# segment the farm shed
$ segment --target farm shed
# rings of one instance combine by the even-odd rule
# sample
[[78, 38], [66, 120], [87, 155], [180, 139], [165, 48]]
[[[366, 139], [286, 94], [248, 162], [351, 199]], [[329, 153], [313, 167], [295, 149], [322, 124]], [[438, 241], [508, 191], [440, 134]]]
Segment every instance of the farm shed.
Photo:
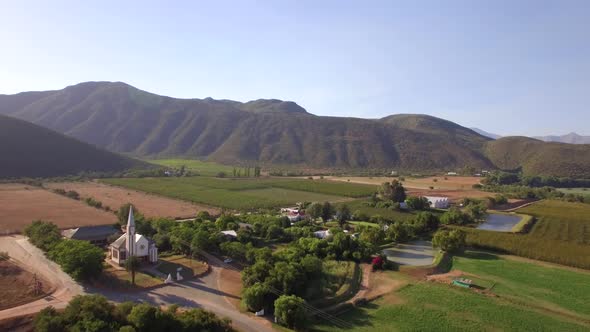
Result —
[[86, 226], [72, 229], [62, 230], [62, 236], [69, 239], [87, 241], [95, 245], [100, 246], [105, 246], [108, 242], [108, 238], [114, 234], [118, 234], [121, 232], [112, 226], [108, 225], [104, 225], [100, 226]]
[[429, 201], [431, 207], [434, 208], [441, 209], [445, 209], [449, 207], [450, 203], [449, 198], [447, 197], [427, 196], [424, 197]]

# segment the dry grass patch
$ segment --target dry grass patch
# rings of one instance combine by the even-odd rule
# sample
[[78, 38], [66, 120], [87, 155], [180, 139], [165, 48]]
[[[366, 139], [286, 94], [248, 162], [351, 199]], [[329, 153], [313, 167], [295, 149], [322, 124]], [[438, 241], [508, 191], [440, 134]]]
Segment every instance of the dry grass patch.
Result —
[[20, 184], [0, 184], [0, 233], [7, 234], [17, 233], [21, 231], [34, 220], [40, 219], [53, 222], [60, 228], [69, 228], [81, 226], [116, 224], [117, 220], [115, 215], [89, 206], [82, 202], [67, 198], [44, 189]]
[[40, 287], [38, 293], [35, 292], [34, 283], [34, 275], [11, 262], [7, 260], [0, 260], [0, 310], [9, 308], [34, 301], [48, 294], [51, 290], [50, 284], [44, 280], [38, 279]]
[[176, 273], [178, 268], [182, 268], [181, 274], [184, 279], [189, 279], [196, 275], [200, 275], [205, 273], [208, 269], [207, 264], [201, 261], [195, 260], [182, 255], [174, 255], [167, 257], [160, 257], [160, 262], [156, 268], [158, 271], [167, 275], [171, 274], [175, 280], [176, 278]]
[[96, 282], [96, 287], [103, 288], [121, 290], [135, 290], [157, 286], [163, 284], [164, 281], [138, 270], [135, 275], [135, 286], [132, 285], [131, 280], [131, 273], [125, 270], [117, 269], [109, 264], [105, 263], [103, 272], [99, 279]]
[[155, 217], [188, 218], [193, 217], [200, 211], [206, 211], [212, 214], [218, 214], [219, 210], [215, 208], [199, 205], [184, 201], [124, 188], [95, 182], [64, 182], [62, 183], [47, 183], [45, 186], [52, 189], [74, 190], [80, 194], [82, 198], [90, 197], [102, 202], [103, 206], [107, 206], [111, 209], [116, 211], [120, 206], [127, 203], [131, 203], [136, 207], [147, 217]]

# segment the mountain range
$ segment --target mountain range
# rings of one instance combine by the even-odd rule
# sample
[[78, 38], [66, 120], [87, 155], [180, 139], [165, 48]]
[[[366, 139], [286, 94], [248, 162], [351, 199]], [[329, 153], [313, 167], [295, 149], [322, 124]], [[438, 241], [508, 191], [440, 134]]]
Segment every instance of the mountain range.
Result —
[[[503, 138], [496, 141], [450, 121], [426, 115], [398, 114], [379, 119], [315, 116], [294, 102], [271, 99], [262, 99], [243, 103], [229, 100], [201, 99], [180, 99], [153, 94], [119, 82], [85, 82], [56, 91], [26, 92], [13, 95], [0, 95], [0, 113], [31, 122], [110, 151], [140, 157], [168, 157], [201, 158], [228, 164], [246, 163], [268, 165], [289, 165], [319, 168], [383, 168], [413, 171], [434, 170], [454, 170], [467, 166], [479, 169], [519, 169], [537, 174], [582, 177], [590, 177], [590, 146], [549, 143], [531, 143], [527, 137]], [[553, 166], [546, 168], [535, 162], [536, 157], [551, 154]], [[512, 156], [518, 146], [526, 153], [518, 156]]]
[[102, 150], [96, 147], [67, 136], [22, 120], [0, 115], [0, 178], [41, 177], [48, 177], [77, 174], [81, 172], [115, 172], [122, 171], [132, 168], [145, 168], [145, 163], [110, 152]]
[[[540, 140], [547, 142], [556, 142], [572, 144], [590, 144], [590, 136], [584, 136], [573, 132], [568, 134], [562, 135], [535, 136], [531, 137]], [[488, 132], [478, 128], [469, 128], [482, 135], [493, 139], [497, 139], [503, 137], [500, 135]]]

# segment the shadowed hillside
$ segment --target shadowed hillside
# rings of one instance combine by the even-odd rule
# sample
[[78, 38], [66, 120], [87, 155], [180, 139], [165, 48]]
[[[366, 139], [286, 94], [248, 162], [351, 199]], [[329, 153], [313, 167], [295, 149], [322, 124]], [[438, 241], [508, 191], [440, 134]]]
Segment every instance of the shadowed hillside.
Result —
[[[0, 95], [0, 112], [29, 121], [112, 151], [146, 157], [173, 157], [205, 158], [223, 163], [254, 162], [265, 164], [288, 164], [302, 166], [352, 168], [387, 168], [411, 171], [436, 170], [454, 170], [467, 166], [478, 168], [495, 168], [487, 155], [494, 156], [494, 162], [498, 161], [495, 145], [488, 144], [490, 139], [452, 122], [427, 115], [398, 114], [377, 120], [365, 119], [315, 116], [293, 102], [270, 99], [261, 99], [244, 103], [229, 100], [199, 99], [178, 99], [149, 93], [120, 82], [86, 82], [55, 91], [22, 93], [15, 95]], [[507, 163], [496, 164], [504, 169]]]
[[525, 174], [546, 175], [581, 178], [590, 178], [590, 145], [577, 145], [561, 143], [554, 143], [544, 142], [526, 137], [505, 137], [494, 141], [489, 142], [487, 148], [487, 154], [491, 161], [500, 168], [505, 169], [517, 169], [521, 168]]
[[47, 177], [77, 174], [81, 172], [112, 172], [121, 171], [131, 168], [146, 166], [145, 163], [102, 150], [93, 146], [65, 136], [45, 128], [20, 120], [0, 115], [0, 178], [35, 177]]

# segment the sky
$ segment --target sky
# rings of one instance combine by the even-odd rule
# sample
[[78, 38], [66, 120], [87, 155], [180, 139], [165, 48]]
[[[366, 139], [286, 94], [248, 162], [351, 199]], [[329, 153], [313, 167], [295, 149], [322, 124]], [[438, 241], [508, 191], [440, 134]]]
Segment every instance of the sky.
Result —
[[422, 113], [444, 118], [468, 127], [476, 127], [501, 135], [590, 134], [590, 1], [497, 0], [437, 1], [304, 1], [148, 1], [46, 1], [0, 0], [0, 94], [11, 94], [23, 91], [60, 89], [83, 81], [122, 81], [144, 90], [172, 97], [230, 99], [244, 101], [262, 98], [274, 98], [294, 101], [316, 115], [376, 118], [399, 113]]

